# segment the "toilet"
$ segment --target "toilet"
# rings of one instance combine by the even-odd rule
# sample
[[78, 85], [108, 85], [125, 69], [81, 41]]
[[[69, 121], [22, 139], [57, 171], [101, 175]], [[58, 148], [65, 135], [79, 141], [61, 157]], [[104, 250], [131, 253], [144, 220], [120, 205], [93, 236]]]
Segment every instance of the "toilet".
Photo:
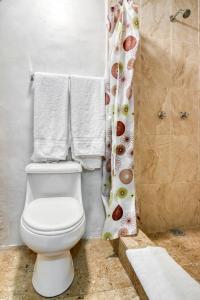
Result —
[[20, 230], [22, 239], [28, 247], [38, 254], [35, 263], [32, 281], [34, 289], [41, 295], [45, 297], [51, 297], [56, 296], [62, 293], [69, 287], [73, 280], [74, 276], [74, 270], [72, 258], [69, 250], [80, 240], [84, 233], [85, 229], [85, 215], [82, 202], [81, 183], [81, 175], [82, 169], [80, 164], [75, 162], [61, 162], [57, 163], [34, 163], [30, 164], [26, 167], [27, 179], [27, 185], [25, 205], [21, 218]]

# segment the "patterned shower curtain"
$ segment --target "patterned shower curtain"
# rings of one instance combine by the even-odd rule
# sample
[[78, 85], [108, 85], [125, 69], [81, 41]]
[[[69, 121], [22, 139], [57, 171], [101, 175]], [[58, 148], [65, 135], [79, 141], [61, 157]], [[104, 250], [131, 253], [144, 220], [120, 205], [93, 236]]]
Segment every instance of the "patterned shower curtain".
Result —
[[134, 145], [134, 103], [132, 85], [134, 67], [139, 40], [139, 36], [138, 7], [131, 1], [125, 0], [121, 1], [117, 0], [108, 0], [108, 47], [106, 89], [105, 99], [106, 107], [106, 153], [103, 165], [103, 187], [102, 196], [106, 212], [106, 218], [103, 231], [103, 239], [114, 239], [121, 236], [137, 234], [135, 204], [135, 197], [134, 176], [133, 172], [134, 166], [133, 161]]

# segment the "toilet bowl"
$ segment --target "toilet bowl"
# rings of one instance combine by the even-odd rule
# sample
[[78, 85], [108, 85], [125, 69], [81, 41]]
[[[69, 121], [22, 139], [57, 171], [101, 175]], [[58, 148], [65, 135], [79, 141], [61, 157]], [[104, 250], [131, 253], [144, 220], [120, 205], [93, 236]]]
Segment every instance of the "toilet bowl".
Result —
[[74, 270], [72, 258], [69, 250], [80, 240], [84, 233], [85, 227], [85, 215], [82, 202], [81, 191], [81, 167], [78, 163], [72, 162], [63, 162], [59, 163], [31, 164], [26, 167], [27, 177], [27, 186], [25, 206], [21, 219], [20, 229], [22, 239], [28, 247], [38, 254], [37, 256], [32, 279], [33, 286], [40, 295], [47, 297], [51, 297], [56, 296], [62, 293], [69, 287], [73, 280], [74, 276]]

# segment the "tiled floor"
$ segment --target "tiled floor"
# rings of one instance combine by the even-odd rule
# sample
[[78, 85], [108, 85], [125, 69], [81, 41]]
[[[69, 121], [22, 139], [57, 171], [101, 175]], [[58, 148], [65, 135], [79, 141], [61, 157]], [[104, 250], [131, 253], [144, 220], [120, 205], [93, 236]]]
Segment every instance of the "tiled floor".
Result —
[[[140, 300], [131, 282], [121, 264], [118, 258], [114, 253], [111, 244], [107, 241], [99, 240], [95, 239], [95, 240], [82, 241], [78, 254], [74, 256], [75, 277], [74, 281], [70, 289], [60, 296], [50, 299], [64, 299], [73, 300], [77, 299], [94, 300]], [[43, 299], [42, 297], [36, 294], [32, 287], [31, 280], [35, 258], [35, 254], [25, 247], [16, 247], [8, 250], [0, 251], [0, 300], [34, 300]]]
[[181, 236], [175, 236], [170, 232], [164, 233], [160, 233], [152, 234], [148, 235], [155, 244], [159, 246], [165, 247], [169, 253], [193, 278], [200, 282], [200, 230], [185, 230], [185, 235]]

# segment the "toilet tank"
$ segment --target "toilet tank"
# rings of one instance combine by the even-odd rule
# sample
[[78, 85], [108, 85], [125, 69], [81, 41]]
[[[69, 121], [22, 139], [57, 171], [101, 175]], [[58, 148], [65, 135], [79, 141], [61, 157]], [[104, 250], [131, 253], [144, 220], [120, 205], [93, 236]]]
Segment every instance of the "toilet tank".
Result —
[[26, 167], [27, 181], [26, 204], [33, 200], [38, 198], [55, 197], [72, 197], [78, 200], [82, 201], [81, 192], [81, 173], [82, 169], [80, 164], [75, 162], [60, 162], [56, 163], [31, 163]]

